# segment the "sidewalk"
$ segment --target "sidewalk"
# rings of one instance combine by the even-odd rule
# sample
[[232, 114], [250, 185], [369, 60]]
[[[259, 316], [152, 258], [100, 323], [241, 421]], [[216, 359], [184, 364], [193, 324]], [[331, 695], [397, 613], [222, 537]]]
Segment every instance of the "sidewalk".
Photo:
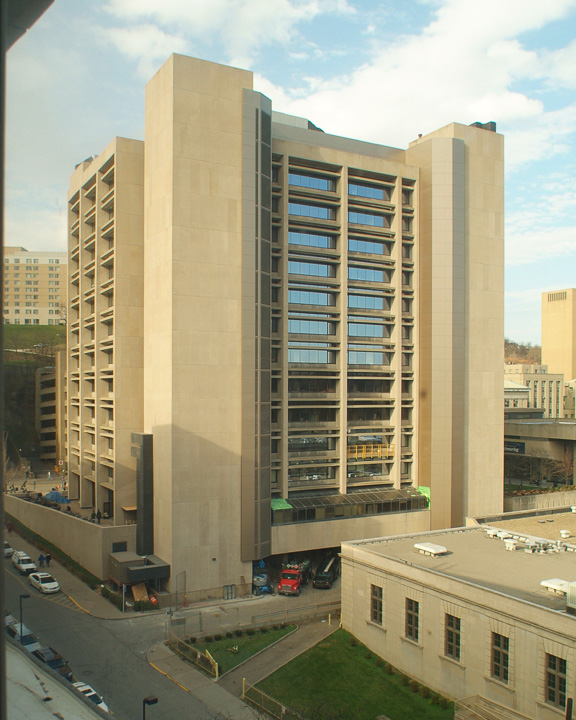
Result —
[[224, 717], [236, 720], [254, 720], [259, 717], [251, 708], [238, 698], [231, 694], [217, 683], [172, 652], [168, 647], [161, 643], [152, 647], [148, 653], [148, 661], [150, 665], [173, 681], [181, 688], [188, 692], [210, 708]]
[[249, 686], [256, 684], [336, 630], [339, 624], [329, 625], [327, 621], [307, 624], [298, 628], [295, 632], [256, 655], [225, 675], [218, 681], [209, 678], [175, 654], [163, 642], [154, 646], [148, 651], [148, 660], [152, 667], [168, 677], [179, 686], [225, 717], [232, 717], [236, 720], [252, 719], [260, 716], [240, 699], [243, 686], [243, 678]]
[[[76, 607], [90, 615], [102, 619], [112, 620], [125, 619], [136, 615], [132, 613], [128, 614], [123, 613], [115, 606], [96, 592], [90, 589], [86, 584], [53, 558], [49, 568], [45, 567], [41, 570], [52, 573], [60, 584], [62, 594], [69, 598]], [[15, 550], [25, 550], [36, 564], [39, 553], [45, 554], [44, 550], [36, 547], [23, 538], [14, 531], [10, 534], [5, 529], [4, 537]]]
[[308, 650], [340, 627], [337, 619], [333, 624], [329, 625], [327, 621], [319, 621], [302, 625], [295, 631], [278, 642], [262, 651], [226, 674], [219, 680], [219, 685], [235, 696], [240, 697], [242, 693], [243, 678], [248, 685], [255, 685], [287, 663]]
[[[259, 716], [241, 700], [243, 678], [249, 685], [254, 685], [311, 647], [338, 628], [338, 620], [330, 625], [326, 620], [303, 625], [296, 631], [279, 642], [259, 653], [228, 673], [217, 682], [211, 679], [174, 653], [163, 643], [156, 644], [148, 652], [148, 663], [180, 687], [223, 716], [241, 720], [254, 720]], [[49, 570], [60, 582], [63, 594], [79, 609], [97, 618], [107, 620], [123, 620], [148, 617], [157, 614], [165, 614], [165, 610], [140, 614], [131, 612], [123, 613], [107, 600], [91, 589], [77, 577], [56, 561], [52, 559]], [[25, 550], [35, 562], [41, 550], [32, 545], [14, 531], [9, 535], [4, 531], [4, 538], [17, 550]], [[190, 611], [214, 606], [221, 610], [223, 605], [234, 604], [261, 604], [261, 599], [205, 602], [179, 610], [178, 615], [184, 615]]]

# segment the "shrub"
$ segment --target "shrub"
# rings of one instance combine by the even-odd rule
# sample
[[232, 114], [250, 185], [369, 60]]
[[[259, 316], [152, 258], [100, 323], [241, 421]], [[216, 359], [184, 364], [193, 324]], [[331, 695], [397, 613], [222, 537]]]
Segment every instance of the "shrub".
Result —
[[148, 600], [142, 601], [134, 601], [134, 612], [142, 612], [152, 610], [156, 607], [152, 602]]
[[358, 642], [356, 638], [353, 636], [351, 636], [349, 640], [350, 645], [353, 647], [357, 646]]
[[235, 636], [238, 637], [242, 637], [243, 635], [243, 631], [240, 629], [238, 629], [234, 631]]
[[402, 675], [401, 678], [402, 685], [407, 686], [409, 685], [410, 681], [410, 680], [406, 675]]
[[213, 637], [211, 636], [207, 636], [204, 639], [204, 641], [205, 643], [209, 643], [213, 642]]
[[393, 668], [390, 663], [385, 663], [385, 668], [386, 674], [391, 675], [393, 674]]
[[448, 705], [448, 700], [444, 697], [440, 697], [439, 703], [441, 708], [444, 709], [446, 709]]
[[216, 634], [214, 637], [215, 641], [219, 641], [222, 640], [222, 635], [220, 634]]
[[261, 629], [260, 627], [260, 632], [264, 634], [268, 633], [269, 629], [266, 627], [262, 627]]
[[190, 637], [188, 640], [188, 644], [193, 645], [195, 645], [197, 642], [197, 638], [195, 637]]
[[429, 698], [431, 693], [430, 689], [429, 688], [425, 686], [421, 686], [420, 689], [420, 691], [421, 695], [425, 698]]
[[227, 638], [231, 638], [233, 637], [233, 633], [229, 631], [226, 632], [226, 636]]
[[247, 633], [247, 635], [252, 636], [255, 634], [255, 630], [250, 628], [246, 631]]
[[410, 688], [414, 694], [415, 693], [418, 692], [419, 688], [419, 685], [417, 681], [413, 680], [411, 680], [410, 683]]
[[380, 667], [382, 665], [382, 661], [381, 658], [377, 657], [375, 661], [375, 665], [378, 667]]
[[370, 660], [372, 656], [373, 655], [369, 652], [365, 652], [367, 653], [365, 655], [366, 659]]
[[440, 701], [440, 696], [436, 693], [432, 693], [431, 697], [431, 701], [433, 705], [438, 705]]

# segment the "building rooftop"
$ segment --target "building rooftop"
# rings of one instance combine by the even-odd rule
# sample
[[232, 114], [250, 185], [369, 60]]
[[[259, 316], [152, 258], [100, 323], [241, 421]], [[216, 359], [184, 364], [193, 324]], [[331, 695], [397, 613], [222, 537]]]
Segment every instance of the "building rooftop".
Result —
[[[562, 594], [555, 594], [540, 585], [542, 581], [553, 579], [569, 582], [576, 581], [576, 514], [568, 511], [537, 516], [511, 518], [487, 525], [395, 537], [355, 541], [345, 544], [361, 547], [380, 556], [482, 587], [553, 610], [565, 611], [567, 598]], [[435, 556], [420, 553], [414, 546], [426, 542], [446, 547], [447, 553]], [[517, 541], [516, 550], [507, 551], [505, 540], [495, 534], [500, 531]], [[544, 551], [525, 552], [531, 545]], [[563, 550], [557, 551], [552, 547], [560, 543]]]

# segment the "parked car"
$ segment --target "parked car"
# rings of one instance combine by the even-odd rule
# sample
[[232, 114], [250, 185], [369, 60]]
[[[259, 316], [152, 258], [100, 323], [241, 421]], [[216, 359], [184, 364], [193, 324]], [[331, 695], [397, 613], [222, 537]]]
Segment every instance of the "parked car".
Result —
[[98, 707], [106, 712], [109, 712], [109, 708], [102, 698], [91, 686], [79, 681], [72, 683], [74, 687], [87, 698], [93, 702]]
[[4, 625], [7, 626], [9, 625], [17, 622], [16, 618], [8, 611], [6, 609], [5, 612]]
[[6, 632], [11, 637], [19, 644], [23, 646], [27, 650], [32, 653], [37, 650], [41, 650], [41, 644], [37, 637], [32, 633], [28, 627], [19, 622], [15, 622], [6, 626]]
[[27, 575], [33, 572], [36, 572], [37, 568], [36, 564], [32, 560], [25, 551], [17, 551], [15, 550], [11, 557], [12, 562], [22, 575]]
[[34, 651], [33, 654], [43, 662], [47, 664], [51, 668], [57, 671], [61, 675], [71, 682], [72, 678], [72, 670], [65, 659], [51, 647], [44, 647]]
[[13, 549], [7, 541], [4, 541], [4, 557], [7, 558], [11, 557], [14, 551]]
[[44, 572], [36, 572], [29, 574], [28, 579], [29, 583], [36, 589], [42, 593], [46, 594], [60, 592], [60, 586], [58, 582], [51, 574]]

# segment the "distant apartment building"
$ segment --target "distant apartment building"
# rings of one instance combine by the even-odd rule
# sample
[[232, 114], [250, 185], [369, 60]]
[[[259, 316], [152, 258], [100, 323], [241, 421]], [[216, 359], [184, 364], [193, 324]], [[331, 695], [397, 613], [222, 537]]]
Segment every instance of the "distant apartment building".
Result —
[[[505, 378], [524, 386], [529, 390], [528, 403], [527, 407], [541, 409], [544, 418], [565, 418], [565, 390], [564, 375], [549, 373], [547, 365], [525, 364], [512, 364], [505, 366]], [[511, 398], [507, 398], [509, 403]]]
[[542, 313], [541, 317], [542, 329], [542, 363], [546, 364], [552, 373], [558, 373], [563, 375], [566, 382], [576, 380], [576, 288], [567, 289], [542, 293]]
[[4, 271], [3, 320], [4, 324], [27, 325], [54, 325], [65, 323], [66, 294], [67, 286], [67, 252], [37, 251], [30, 252], [21, 247], [5, 247], [4, 252]]
[[53, 357], [54, 362], [53, 366], [36, 369], [35, 386], [35, 426], [40, 448], [40, 458], [46, 463], [53, 466], [60, 471], [64, 471], [64, 464], [66, 456], [65, 439], [66, 416], [65, 407], [65, 382], [66, 352], [65, 348], [56, 348]]
[[[145, 141], [116, 138], [100, 155], [77, 165], [69, 190], [68, 449], [70, 489], [84, 507], [100, 509], [120, 524], [147, 519], [155, 553], [171, 564], [170, 589], [197, 590], [250, 585], [253, 559], [339, 546], [343, 539], [461, 524], [466, 515], [500, 511], [502, 503], [503, 393], [503, 142], [492, 126], [453, 124], [418, 139], [405, 150], [328, 135], [304, 119], [273, 113], [270, 99], [252, 90], [252, 73], [175, 54], [153, 78], [147, 87]], [[154, 480], [142, 490], [141, 436], [153, 440], [153, 457], [144, 468]]]

